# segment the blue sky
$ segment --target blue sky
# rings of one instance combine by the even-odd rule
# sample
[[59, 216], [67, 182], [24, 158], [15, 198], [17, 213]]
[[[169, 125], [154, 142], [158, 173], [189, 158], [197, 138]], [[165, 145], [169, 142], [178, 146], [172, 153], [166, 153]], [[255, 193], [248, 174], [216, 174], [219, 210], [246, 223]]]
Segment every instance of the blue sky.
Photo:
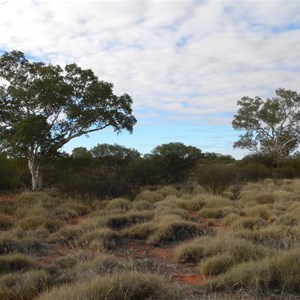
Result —
[[237, 110], [236, 101], [244, 96], [272, 97], [276, 88], [281, 87], [299, 91], [300, 81], [300, 1], [278, 0], [268, 0], [262, 1], [250, 0], [170, 1], [144, 1], [34, 0], [0, 0], [0, 51], [7, 51], [17, 49], [38, 60], [62, 65], [74, 62], [84, 68], [91, 68], [103, 80], [113, 82], [115, 94], [128, 93], [133, 99], [134, 114], [138, 121], [133, 134], [122, 133], [117, 135], [110, 129], [91, 134], [89, 138], [83, 137], [75, 139], [64, 147], [64, 151], [71, 151], [74, 147], [83, 146], [90, 148], [99, 143], [116, 143], [148, 153], [157, 145], [170, 142], [180, 142], [198, 147], [203, 151], [216, 152], [231, 155], [239, 159], [247, 152], [233, 149], [233, 143], [237, 140], [239, 133], [234, 131], [231, 126], [232, 119]]

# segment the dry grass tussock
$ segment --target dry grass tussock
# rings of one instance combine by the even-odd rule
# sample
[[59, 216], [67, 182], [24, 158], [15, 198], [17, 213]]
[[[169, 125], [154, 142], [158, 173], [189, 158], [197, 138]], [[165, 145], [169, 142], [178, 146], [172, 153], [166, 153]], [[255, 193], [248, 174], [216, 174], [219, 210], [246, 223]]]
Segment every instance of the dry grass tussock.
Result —
[[[142, 190], [133, 201], [123, 198], [89, 202], [61, 197], [57, 191], [49, 191], [33, 193], [29, 192], [22, 193], [15, 202], [9, 201], [0, 201], [0, 299], [179, 299], [184, 299], [184, 285], [168, 281], [171, 273], [180, 270], [195, 270], [196, 274], [210, 278], [213, 274], [213, 279], [204, 287], [198, 286], [191, 290], [188, 299], [196, 299], [208, 292], [207, 299], [221, 288], [223, 294], [239, 291], [245, 291], [255, 297], [277, 293], [287, 292], [299, 297], [300, 275], [299, 263], [300, 235], [300, 180], [266, 180], [260, 183], [251, 183], [240, 187], [234, 199], [209, 194], [202, 189], [192, 190], [169, 186]], [[141, 256], [144, 252], [134, 248], [135, 244], [144, 245], [157, 254], [162, 248], [170, 253], [170, 260], [163, 265], [157, 257], [136, 258], [125, 254], [129, 246]], [[168, 278], [157, 274], [158, 272], [166, 274]]]
[[79, 284], [73, 285], [67, 285], [60, 288], [53, 289], [50, 291], [41, 295], [38, 299], [41, 300], [50, 300], [54, 299], [75, 300], [87, 299], [94, 300], [98, 299], [109, 300], [122, 299], [126, 300], [133, 299], [179, 299], [179, 297], [175, 294], [170, 285], [163, 277], [153, 274], [140, 273], [135, 271], [130, 272], [120, 273], [103, 276], [98, 276], [89, 281], [85, 281]]
[[273, 290], [279, 293], [285, 292], [296, 293], [300, 293], [300, 278], [299, 274], [300, 256], [300, 249], [298, 248], [282, 252], [260, 260], [247, 262], [241, 264], [234, 267], [222, 276], [215, 280], [214, 285], [219, 286], [219, 288], [236, 289], [243, 289], [255, 291], [258, 293], [264, 293], [270, 290]]

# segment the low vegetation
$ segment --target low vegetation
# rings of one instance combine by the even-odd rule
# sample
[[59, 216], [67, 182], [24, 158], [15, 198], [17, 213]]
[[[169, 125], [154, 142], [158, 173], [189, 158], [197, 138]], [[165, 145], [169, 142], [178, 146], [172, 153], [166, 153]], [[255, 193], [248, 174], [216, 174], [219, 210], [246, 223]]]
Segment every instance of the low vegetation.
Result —
[[[7, 299], [153, 299], [218, 299], [219, 295], [243, 295], [250, 295], [255, 298], [265, 297], [296, 299], [300, 296], [300, 197], [300, 180], [267, 180], [262, 182], [250, 183], [241, 186], [233, 200], [231, 193], [237, 189], [230, 187], [221, 195], [215, 195], [199, 187], [168, 186], [142, 190], [133, 198], [115, 198], [111, 200], [85, 199], [71, 199], [51, 190], [43, 192], [26, 192], [19, 195], [15, 200], [0, 200], [0, 299]], [[201, 276], [206, 279], [194, 285], [178, 283], [179, 275], [189, 270], [195, 276]]]

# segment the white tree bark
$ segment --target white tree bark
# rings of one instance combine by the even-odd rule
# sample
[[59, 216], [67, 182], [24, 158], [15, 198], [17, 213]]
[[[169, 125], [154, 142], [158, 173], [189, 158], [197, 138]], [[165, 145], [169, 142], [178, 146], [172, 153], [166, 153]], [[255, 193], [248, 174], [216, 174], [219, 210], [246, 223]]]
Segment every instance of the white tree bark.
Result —
[[31, 174], [32, 180], [32, 190], [38, 190], [42, 189], [43, 185], [42, 177], [42, 173], [41, 171], [39, 162], [36, 161], [34, 157], [30, 157], [28, 160], [28, 166]]

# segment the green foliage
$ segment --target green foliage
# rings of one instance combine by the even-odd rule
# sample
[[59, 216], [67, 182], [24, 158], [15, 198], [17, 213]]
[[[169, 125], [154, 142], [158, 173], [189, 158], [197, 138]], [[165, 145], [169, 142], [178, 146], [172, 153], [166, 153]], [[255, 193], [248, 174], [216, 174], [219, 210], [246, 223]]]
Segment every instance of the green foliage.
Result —
[[259, 97], [252, 98], [248, 97], [244, 97], [237, 102], [239, 108], [237, 113], [234, 117], [232, 124], [234, 129], [246, 132], [241, 135], [239, 140], [234, 145], [234, 147], [248, 149], [253, 152], [265, 154], [271, 157], [274, 167], [284, 158], [291, 154], [297, 147], [300, 141], [299, 136], [300, 106], [300, 95], [294, 91], [280, 88], [276, 90], [276, 97], [269, 99], [263, 100]]
[[0, 139], [2, 148], [15, 155], [28, 158], [29, 166], [33, 179], [33, 190], [41, 186], [40, 166], [46, 158], [54, 155], [61, 147], [72, 139], [111, 126], [117, 133], [124, 129], [132, 132], [136, 120], [132, 114], [132, 99], [126, 94], [119, 96], [113, 95], [113, 84], [99, 80], [92, 70], [85, 70], [74, 64], [66, 65], [64, 70], [59, 66], [47, 65], [41, 62], [30, 62], [20, 50], [2, 54], [0, 58], [0, 77], [5, 83], [0, 86]]
[[112, 145], [106, 144], [98, 144], [90, 150], [90, 152], [94, 158], [96, 158], [106, 164], [112, 165], [116, 165], [122, 163], [127, 163], [133, 160], [140, 158], [140, 154], [137, 150], [129, 148], [116, 144]]
[[173, 143], [163, 144], [158, 146], [154, 148], [152, 152], [153, 158], [160, 162], [159, 163], [161, 168], [161, 175], [162, 179], [166, 182], [175, 182], [183, 178], [191, 169], [199, 159], [203, 157], [201, 150], [195, 147], [191, 146], [187, 146], [182, 143], [176, 142], [178, 143]]
[[238, 170], [234, 164], [212, 163], [210, 164], [199, 164], [195, 171], [195, 175], [197, 179], [199, 184], [204, 187], [207, 191], [212, 192], [216, 194], [220, 194], [226, 189], [230, 186], [238, 182], [239, 178]]

